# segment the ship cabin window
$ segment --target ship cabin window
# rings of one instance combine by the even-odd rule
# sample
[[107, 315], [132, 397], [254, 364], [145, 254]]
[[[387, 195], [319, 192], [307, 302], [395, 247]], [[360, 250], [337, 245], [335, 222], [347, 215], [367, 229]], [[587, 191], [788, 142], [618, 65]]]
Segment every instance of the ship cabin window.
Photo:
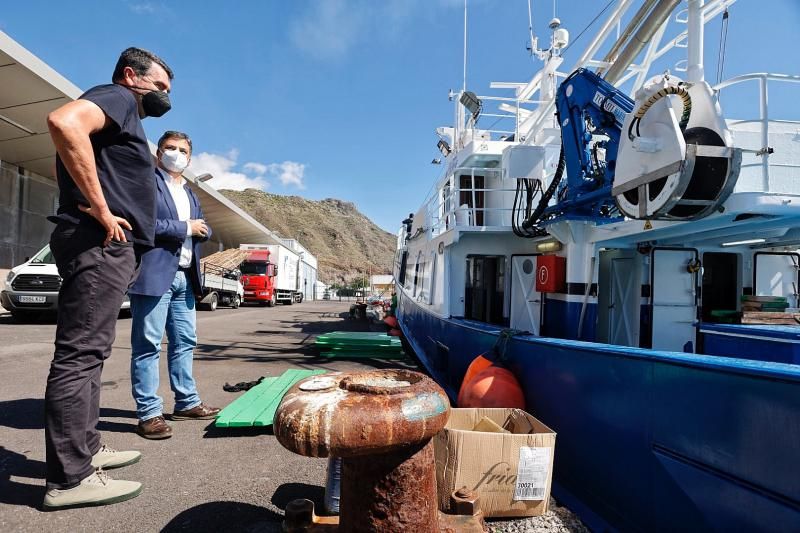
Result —
[[504, 256], [475, 256], [467, 256], [466, 267], [465, 310], [465, 318], [498, 325], [505, 325], [505, 320], [503, 316], [506, 260]]
[[414, 278], [413, 285], [413, 291], [412, 295], [416, 297], [417, 293], [419, 284], [421, 262], [422, 258], [422, 252], [419, 252], [416, 263], [415, 268]]
[[[427, 267], [427, 263], [423, 261], [420, 266], [419, 275], [419, 285], [418, 290], [414, 292], [418, 296], [418, 300], [426, 301], [427, 297], [426, 294], [427, 280], [426, 273]], [[419, 260], [422, 261], [422, 258]]]
[[705, 252], [702, 257], [702, 295], [701, 318], [705, 322], [724, 322], [729, 321], [731, 316], [737, 312], [739, 296], [742, 290], [740, 286], [741, 257], [738, 253]]
[[[469, 214], [469, 225], [480, 226], [484, 226], [485, 190], [485, 177], [482, 175], [465, 174], [458, 176], [459, 182], [458, 210], [465, 209]], [[457, 224], [462, 225], [457, 212]]]
[[444, 217], [445, 229], [449, 229], [452, 225], [453, 222], [450, 213], [453, 208], [452, 201], [453, 201], [452, 196], [450, 183], [449, 181], [443, 185], [441, 192], [441, 201], [440, 203], [441, 207], [440, 218]]
[[426, 303], [430, 304], [434, 304], [434, 294], [436, 287], [436, 269], [436, 250], [431, 253], [431, 266], [429, 275], [429, 279], [427, 296]]
[[398, 281], [400, 285], [405, 286], [405, 282], [407, 273], [408, 259], [408, 251], [402, 251], [400, 255], [399, 273], [399, 277]]

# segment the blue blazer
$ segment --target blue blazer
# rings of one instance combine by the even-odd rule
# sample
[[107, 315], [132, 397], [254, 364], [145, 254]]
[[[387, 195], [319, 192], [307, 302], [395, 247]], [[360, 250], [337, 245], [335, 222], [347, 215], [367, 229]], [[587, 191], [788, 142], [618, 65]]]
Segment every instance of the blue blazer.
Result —
[[[165, 180], [172, 178], [157, 167], [155, 175], [157, 186], [155, 235], [154, 247], [142, 254], [138, 276], [128, 292], [132, 294], [151, 296], [162, 296], [169, 290], [179, 267], [181, 249], [186, 236], [188, 222], [178, 220], [177, 210]], [[205, 237], [192, 237], [192, 262], [189, 268], [189, 276], [194, 294], [199, 296], [201, 292], [200, 260], [200, 244], [211, 236], [211, 228]], [[204, 219], [198, 198], [188, 185], [184, 184], [184, 189], [187, 193], [190, 201], [190, 219]]]

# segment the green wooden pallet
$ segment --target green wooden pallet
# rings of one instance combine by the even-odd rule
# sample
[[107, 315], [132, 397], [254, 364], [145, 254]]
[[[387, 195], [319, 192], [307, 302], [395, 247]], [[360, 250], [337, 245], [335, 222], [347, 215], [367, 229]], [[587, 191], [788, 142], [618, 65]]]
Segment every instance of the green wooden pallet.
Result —
[[325, 370], [311, 370], [289, 369], [280, 376], [266, 378], [258, 385], [250, 389], [223, 409], [216, 418], [215, 427], [236, 427], [267, 426], [272, 424], [276, 410], [281, 400], [288, 389], [297, 382], [310, 376], [323, 373]]
[[327, 345], [321, 344], [318, 348], [328, 351], [340, 351], [363, 352], [397, 353], [402, 351], [402, 346], [380, 346], [358, 345]]
[[317, 336], [315, 343], [318, 345], [336, 345], [341, 346], [345, 345], [350, 346], [358, 345], [361, 346], [365, 345], [372, 346], [401, 346], [401, 342], [399, 338], [390, 336], [384, 333], [372, 332], [346, 332], [338, 331]]
[[321, 350], [321, 356], [328, 358], [369, 358], [392, 359], [405, 359], [400, 339], [379, 332], [354, 332], [338, 331], [318, 336], [315, 342], [316, 346]]
[[320, 357], [329, 358], [354, 359], [368, 358], [394, 360], [405, 359], [406, 357], [405, 352], [382, 352], [364, 351], [360, 350], [356, 351], [339, 350], [337, 351], [324, 351], [320, 353]]

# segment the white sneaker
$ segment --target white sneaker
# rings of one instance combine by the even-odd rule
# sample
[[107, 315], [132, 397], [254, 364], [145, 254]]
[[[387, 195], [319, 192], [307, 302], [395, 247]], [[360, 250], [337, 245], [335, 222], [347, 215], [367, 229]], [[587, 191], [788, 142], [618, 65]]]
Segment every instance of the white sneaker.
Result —
[[142, 490], [142, 484], [138, 482], [112, 480], [103, 470], [98, 470], [81, 481], [77, 486], [66, 490], [52, 489], [46, 492], [43, 504], [44, 510], [56, 510], [77, 507], [106, 505], [121, 502], [138, 496]]
[[103, 444], [98, 451], [92, 458], [91, 463], [92, 467], [96, 468], [111, 469], [130, 465], [139, 461], [141, 457], [141, 453], [137, 451], [118, 451]]

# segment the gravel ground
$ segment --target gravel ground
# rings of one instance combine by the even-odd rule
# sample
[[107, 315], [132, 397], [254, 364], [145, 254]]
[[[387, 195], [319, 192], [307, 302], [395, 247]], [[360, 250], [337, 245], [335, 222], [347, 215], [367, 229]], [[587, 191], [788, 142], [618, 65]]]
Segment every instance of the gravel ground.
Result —
[[510, 520], [486, 520], [490, 533], [562, 533], [573, 532], [580, 533], [589, 532], [577, 516], [566, 508], [559, 505], [551, 498], [548, 512], [541, 516]]

